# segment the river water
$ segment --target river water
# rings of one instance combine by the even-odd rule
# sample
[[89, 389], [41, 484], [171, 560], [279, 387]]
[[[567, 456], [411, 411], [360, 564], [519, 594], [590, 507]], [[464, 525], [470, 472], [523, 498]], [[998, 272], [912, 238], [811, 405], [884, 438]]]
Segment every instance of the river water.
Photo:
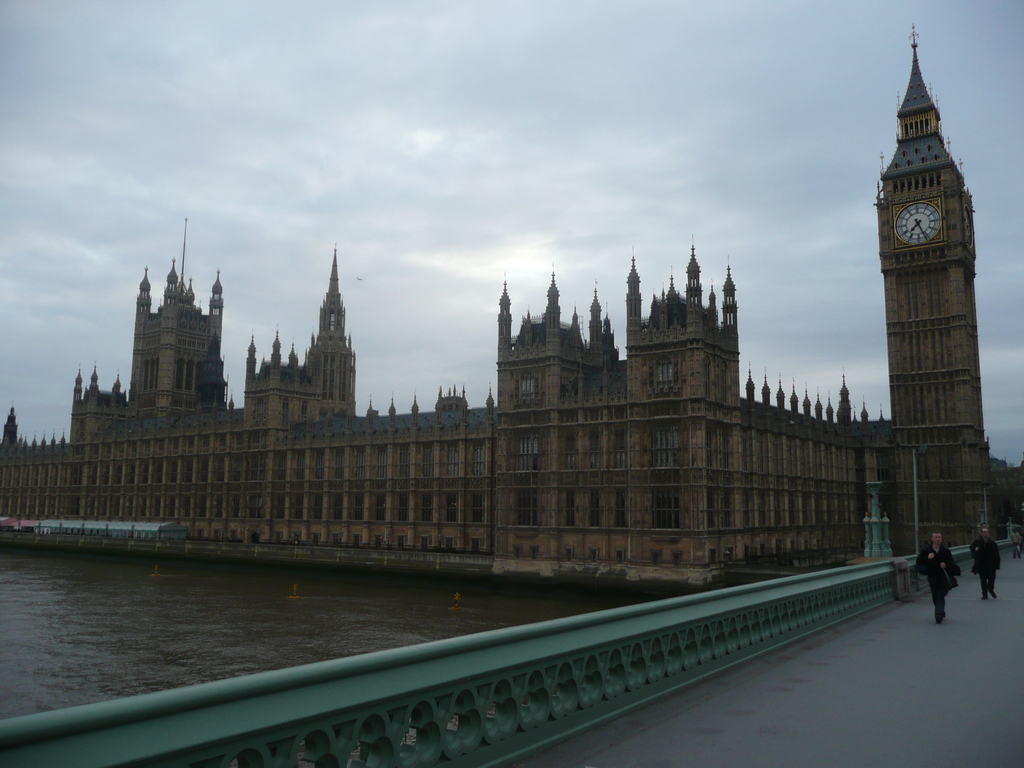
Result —
[[[238, 566], [216, 566], [163, 562], [155, 578], [153, 562], [0, 550], [0, 718], [10, 717], [259, 672], [514, 625], [546, 620], [636, 602], [638, 598], [489, 588], [478, 584], [336, 574]], [[450, 611], [455, 590], [460, 591], [463, 611]], [[298, 599], [289, 599], [297, 583]]]

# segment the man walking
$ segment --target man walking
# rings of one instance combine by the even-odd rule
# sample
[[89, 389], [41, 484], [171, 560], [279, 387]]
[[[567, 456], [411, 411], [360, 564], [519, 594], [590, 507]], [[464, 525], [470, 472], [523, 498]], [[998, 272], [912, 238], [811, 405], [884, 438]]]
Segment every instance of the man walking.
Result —
[[969, 546], [974, 558], [973, 572], [979, 575], [982, 592], [982, 599], [986, 599], [990, 593], [993, 598], [997, 597], [994, 591], [995, 572], [1000, 568], [1000, 557], [998, 546], [995, 541], [991, 539], [989, 526], [982, 524], [981, 535]]
[[1021, 558], [1022, 548], [1021, 546], [1022, 538], [1020, 531], [1012, 526], [1012, 521], [1011, 523], [1012, 533], [1010, 538], [1013, 546], [1013, 558]]
[[958, 569], [950, 550], [942, 544], [942, 534], [937, 532], [932, 534], [930, 544], [925, 546], [917, 557], [916, 564], [920, 572], [926, 573], [931, 591], [935, 614], [935, 622], [940, 625], [945, 617], [945, 597], [950, 588], [951, 578]]

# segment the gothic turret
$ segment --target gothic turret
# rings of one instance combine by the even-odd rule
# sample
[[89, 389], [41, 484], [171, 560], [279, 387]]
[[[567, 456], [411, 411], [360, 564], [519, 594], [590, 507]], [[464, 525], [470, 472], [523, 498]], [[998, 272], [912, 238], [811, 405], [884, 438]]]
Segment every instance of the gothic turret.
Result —
[[597, 287], [595, 285], [593, 301], [590, 306], [589, 341], [591, 350], [595, 350], [600, 348], [602, 330], [601, 313], [601, 306], [598, 297]]
[[272, 344], [271, 367], [274, 368], [280, 368], [281, 364], [281, 345], [279, 337], [279, 333], [275, 333], [275, 338]]
[[211, 296], [209, 304], [209, 312], [211, 328], [213, 333], [219, 336], [222, 330], [223, 310], [224, 306], [223, 295], [223, 290], [220, 279], [220, 270], [217, 270], [217, 276], [211, 290]]
[[319, 333], [321, 338], [338, 338], [344, 341], [345, 335], [345, 310], [339, 287], [337, 255], [337, 249], [335, 248], [329, 281], [329, 286], [320, 310]]
[[703, 315], [702, 289], [700, 281], [700, 268], [695, 256], [695, 247], [691, 245], [691, 254], [687, 270], [686, 300], [687, 306], [687, 326], [695, 326], [700, 323]]
[[[641, 322], [642, 302], [640, 290], [640, 279], [636, 269], [635, 258], [632, 258], [630, 271], [627, 277], [627, 293], [626, 297], [627, 315], [627, 337], [631, 331], [639, 330]], [[595, 300], [596, 298], [596, 288], [595, 290]]]
[[731, 273], [731, 268], [727, 265], [727, 276], [723, 286], [722, 325], [725, 332], [731, 335], [738, 335], [738, 325], [737, 308], [735, 290], [735, 285]]
[[166, 279], [166, 283], [164, 293], [164, 304], [169, 306], [177, 303], [179, 288], [179, 277], [176, 268], [176, 259], [172, 259], [172, 265]]
[[840, 400], [837, 414], [839, 426], [849, 427], [852, 420], [852, 408], [850, 400], [850, 394], [847, 387], [844, 373], [840, 393]]
[[16, 419], [15, 409], [12, 404], [4, 427], [2, 441], [3, 445], [12, 446], [17, 443], [17, 433], [18, 429]]
[[559, 294], [555, 281], [555, 275], [552, 271], [551, 278], [551, 282], [547, 292], [547, 304], [545, 312], [545, 318], [547, 329], [547, 339], [549, 344], [559, 342], [560, 317]]
[[151, 285], [148, 276], [148, 267], [145, 269], [144, 276], [139, 285], [139, 294], [137, 298], [137, 314], [148, 316], [151, 310], [152, 303], [151, 294]]
[[252, 335], [248, 351], [246, 363], [246, 375], [247, 381], [255, 378], [256, 372], [256, 366], [257, 362], [256, 357], [256, 348], [254, 340], [254, 335]]
[[511, 347], [512, 341], [512, 318], [510, 310], [511, 303], [507, 290], [507, 280], [503, 284], [503, 290], [499, 302], [498, 329], [498, 337], [499, 359], [506, 354]]

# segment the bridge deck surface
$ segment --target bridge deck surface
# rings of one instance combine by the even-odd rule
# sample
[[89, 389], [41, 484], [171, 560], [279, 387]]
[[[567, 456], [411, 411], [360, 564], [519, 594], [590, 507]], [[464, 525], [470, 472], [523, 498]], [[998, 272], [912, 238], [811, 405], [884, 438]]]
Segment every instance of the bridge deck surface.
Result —
[[737, 766], [828, 766], [832, 768], [875, 766], [1021, 768], [1024, 762], [1024, 562], [1005, 553], [996, 581], [998, 599], [982, 601], [977, 577], [965, 571], [957, 589], [948, 594], [945, 623], [936, 626], [929, 592], [920, 592], [914, 602], [890, 604], [724, 673], [514, 765], [523, 768], [733, 768]]

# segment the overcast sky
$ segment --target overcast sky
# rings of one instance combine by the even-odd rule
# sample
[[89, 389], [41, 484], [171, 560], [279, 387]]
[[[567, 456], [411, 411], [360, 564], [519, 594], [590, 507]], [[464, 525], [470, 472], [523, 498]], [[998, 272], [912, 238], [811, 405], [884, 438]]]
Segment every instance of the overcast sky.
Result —
[[625, 355], [625, 281], [634, 248], [645, 301], [684, 272], [693, 238], [706, 291], [722, 284], [729, 263], [737, 286], [742, 371], [835, 400], [844, 371], [856, 405], [889, 416], [883, 298], [874, 203], [882, 153], [887, 163], [895, 148], [895, 112], [910, 75], [910, 24], [918, 25], [920, 64], [975, 199], [978, 256], [976, 284], [986, 427], [994, 455], [1019, 463], [1024, 446], [1020, 375], [1022, 362], [1024, 46], [1024, 6], [1018, 0], [961, 2], [431, 2], [427, 3], [67, 2], [5, 0], [0, 5], [0, 405], [15, 405], [22, 435], [59, 435], [69, 428], [73, 378], [97, 366], [102, 389], [130, 376], [134, 302], [146, 266], [157, 294], [182, 246], [183, 221], [189, 219], [186, 270], [205, 309], [219, 268], [225, 301], [223, 353], [235, 403], [243, 404], [245, 349], [254, 333], [259, 357], [268, 356], [275, 331], [302, 356], [316, 323], [336, 243], [349, 331], [357, 354], [357, 410], [410, 407], [414, 395], [429, 409], [440, 386], [465, 386], [471, 406], [483, 405], [495, 375], [498, 300], [506, 278], [514, 317], [542, 312], [553, 264], [565, 319], [590, 307], [595, 283]]

